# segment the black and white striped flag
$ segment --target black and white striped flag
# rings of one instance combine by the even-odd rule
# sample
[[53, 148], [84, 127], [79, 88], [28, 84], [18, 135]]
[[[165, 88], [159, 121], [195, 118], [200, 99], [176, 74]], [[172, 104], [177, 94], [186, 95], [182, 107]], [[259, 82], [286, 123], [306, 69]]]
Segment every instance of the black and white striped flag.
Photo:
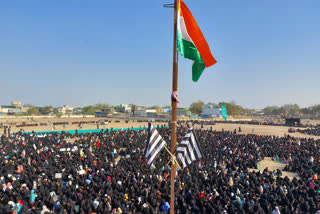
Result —
[[188, 165], [192, 163], [191, 162], [196, 160], [197, 159], [202, 157], [200, 149], [198, 146], [198, 142], [194, 133], [193, 127], [191, 127], [186, 135], [185, 135], [183, 140], [181, 141], [176, 150], [176, 157], [179, 162], [182, 163], [182, 167], [184, 168]]
[[160, 152], [164, 147], [166, 143], [162, 138], [156, 129], [149, 123], [148, 136], [148, 144], [145, 157], [148, 159], [148, 164], [150, 165]]

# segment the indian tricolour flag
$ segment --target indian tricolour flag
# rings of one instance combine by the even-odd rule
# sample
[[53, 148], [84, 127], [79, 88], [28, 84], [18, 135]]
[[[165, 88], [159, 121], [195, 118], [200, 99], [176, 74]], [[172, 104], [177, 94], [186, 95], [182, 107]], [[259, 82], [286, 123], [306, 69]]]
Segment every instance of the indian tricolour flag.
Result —
[[197, 82], [203, 71], [207, 67], [211, 66], [217, 62], [212, 55], [209, 47], [202, 33], [193, 16], [188, 8], [182, 0], [179, 0], [178, 8], [177, 38], [177, 44], [178, 50], [183, 57], [190, 59], [194, 61], [192, 68], [192, 81]]

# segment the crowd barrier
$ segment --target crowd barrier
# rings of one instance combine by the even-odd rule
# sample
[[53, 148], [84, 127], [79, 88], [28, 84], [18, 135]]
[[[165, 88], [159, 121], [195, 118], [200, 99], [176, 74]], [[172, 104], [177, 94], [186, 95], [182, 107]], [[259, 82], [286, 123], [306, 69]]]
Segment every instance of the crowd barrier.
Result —
[[[33, 133], [40, 134], [57, 133], [61, 133], [63, 132], [71, 134], [76, 134], [76, 130], [59, 130], [57, 131], [43, 131], [35, 132]], [[95, 129], [77, 130], [78, 132], [78, 134], [85, 133], [98, 133], [102, 131], [111, 131], [111, 127], [110, 129]], [[136, 127], [132, 128], [113, 128], [112, 131], [118, 131], [135, 130], [141, 130], [148, 129], [148, 127]], [[31, 134], [34, 132], [24, 132], [27, 134]], [[163, 128], [168, 128], [168, 126], [164, 126], [165, 127]], [[158, 128], [156, 125], [155, 128]], [[162, 128], [163, 126], [159, 126]]]

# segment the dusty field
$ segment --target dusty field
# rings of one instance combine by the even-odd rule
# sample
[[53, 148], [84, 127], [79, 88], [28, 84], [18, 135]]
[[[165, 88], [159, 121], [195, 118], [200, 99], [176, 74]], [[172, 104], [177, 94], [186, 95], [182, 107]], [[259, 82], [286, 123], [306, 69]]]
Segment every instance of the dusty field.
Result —
[[[98, 129], [97, 124], [82, 124], [82, 128], [79, 128], [78, 124], [71, 125], [73, 124], [70, 123], [77, 121], [98, 121], [104, 118], [69, 118], [71, 119], [65, 118], [60, 118], [62, 119], [56, 118], [52, 119], [47, 118], [43, 118], [41, 119], [37, 119], [32, 121], [30, 120], [16, 120], [13, 122], [20, 124], [23, 122], [25, 122], [29, 124], [42, 123], [47, 123], [51, 125], [43, 126], [23, 127], [19, 128], [12, 126], [11, 129], [11, 133], [16, 132], [22, 129], [26, 132], [37, 131], [53, 131], [53, 126], [55, 130], [56, 131], [68, 130], [72, 130], [79, 129], [77, 130], [92, 129]], [[121, 122], [114, 122], [118, 119], [105, 119], [105, 121], [110, 120], [113, 122], [109, 123], [108, 123], [104, 125], [99, 125], [99, 129], [120, 128], [143, 127], [147, 127], [149, 123], [145, 122], [135, 122], [129, 121], [129, 123], [126, 123], [125, 120], [117, 120]], [[65, 121], [69, 122], [69, 125], [65, 125], [65, 127], [62, 125], [52, 125], [53, 122], [67, 122]], [[154, 123], [154, 125], [167, 125], [167, 123]], [[3, 134], [4, 129], [0, 129], [0, 134]], [[4, 124], [4, 121], [0, 121], [0, 123], [3, 122]], [[14, 121], [9, 121], [12, 122]]]
[[279, 163], [275, 161], [273, 161], [272, 162], [271, 157], [265, 157], [264, 160], [260, 161], [259, 163], [260, 169], [249, 169], [252, 171], [256, 171], [260, 170], [262, 171], [266, 168], [268, 167], [268, 170], [271, 171], [276, 170], [278, 169], [282, 171], [282, 177], [284, 178], [286, 176], [291, 180], [294, 178], [292, 177], [297, 177], [298, 179], [298, 175], [295, 173], [283, 171], [281, 170], [287, 165], [283, 163]]
[[[240, 126], [242, 130], [242, 134], [272, 135], [279, 136], [283, 136], [286, 134], [290, 134], [291, 136], [305, 138], [311, 138], [320, 139], [320, 136], [312, 136], [299, 133], [288, 133], [288, 127], [280, 126], [267, 126], [259, 125], [237, 124], [227, 124], [217, 123], [216, 125], [210, 126], [205, 126], [204, 128], [208, 129], [211, 127], [215, 130], [221, 131], [223, 129], [226, 131], [234, 131], [235, 128], [237, 132]], [[30, 120], [24, 119], [13, 119], [8, 122], [12, 122], [21, 124], [22, 122], [31, 123], [46, 123], [51, 124], [54, 122], [63, 122], [68, 121], [70, 124], [75, 121], [98, 121], [104, 118], [43, 118], [39, 119]], [[130, 121], [126, 124], [125, 120], [119, 120], [119, 123], [115, 122], [117, 120], [113, 118], [112, 122], [105, 125], [99, 125], [99, 129], [114, 128], [122, 128], [141, 127], [148, 126], [147, 122], [134, 122]], [[14, 127], [11, 128], [11, 133], [18, 131], [22, 129], [27, 132], [32, 131], [53, 131], [53, 125], [47, 125], [49, 126], [25, 127], [20, 128]], [[73, 125], [66, 125], [65, 127], [62, 125], [55, 125], [54, 127], [56, 131], [61, 130], [71, 130], [80, 129], [77, 124]], [[98, 128], [96, 124], [82, 124], [82, 129], [96, 129]], [[167, 123], [154, 123], [154, 125], [162, 125], [167, 125]], [[5, 123], [6, 121], [0, 119], [0, 123]], [[3, 129], [0, 129], [0, 134], [3, 134]], [[111, 119], [104, 119], [107, 120], [111, 120]]]
[[227, 124], [217, 123], [216, 125], [210, 126], [206, 126], [203, 128], [208, 128], [212, 127], [212, 129], [220, 131], [223, 129], [226, 131], [234, 131], [234, 129], [236, 129], [238, 134], [238, 130], [240, 126], [242, 131], [241, 133], [244, 134], [248, 134], [267, 135], [272, 135], [279, 136], [283, 137], [285, 134], [289, 134], [291, 136], [303, 138], [311, 138], [320, 139], [320, 136], [315, 136], [307, 135], [299, 133], [288, 133], [288, 127], [280, 126], [269, 126], [257, 125], [237, 124]]

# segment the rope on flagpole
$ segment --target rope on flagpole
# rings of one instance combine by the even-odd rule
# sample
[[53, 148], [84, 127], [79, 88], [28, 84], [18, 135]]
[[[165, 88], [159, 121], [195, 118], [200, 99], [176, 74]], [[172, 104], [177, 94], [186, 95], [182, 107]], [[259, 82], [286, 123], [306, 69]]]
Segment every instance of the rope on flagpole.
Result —
[[167, 165], [171, 162], [174, 164], [175, 162], [179, 168], [182, 169], [178, 163], [176, 159], [176, 156], [171, 153], [169, 149], [165, 146], [164, 147], [169, 154], [170, 154], [171, 158]]
[[171, 124], [175, 124], [176, 127], [179, 127], [179, 124], [178, 126], [177, 121], [171, 121]]

